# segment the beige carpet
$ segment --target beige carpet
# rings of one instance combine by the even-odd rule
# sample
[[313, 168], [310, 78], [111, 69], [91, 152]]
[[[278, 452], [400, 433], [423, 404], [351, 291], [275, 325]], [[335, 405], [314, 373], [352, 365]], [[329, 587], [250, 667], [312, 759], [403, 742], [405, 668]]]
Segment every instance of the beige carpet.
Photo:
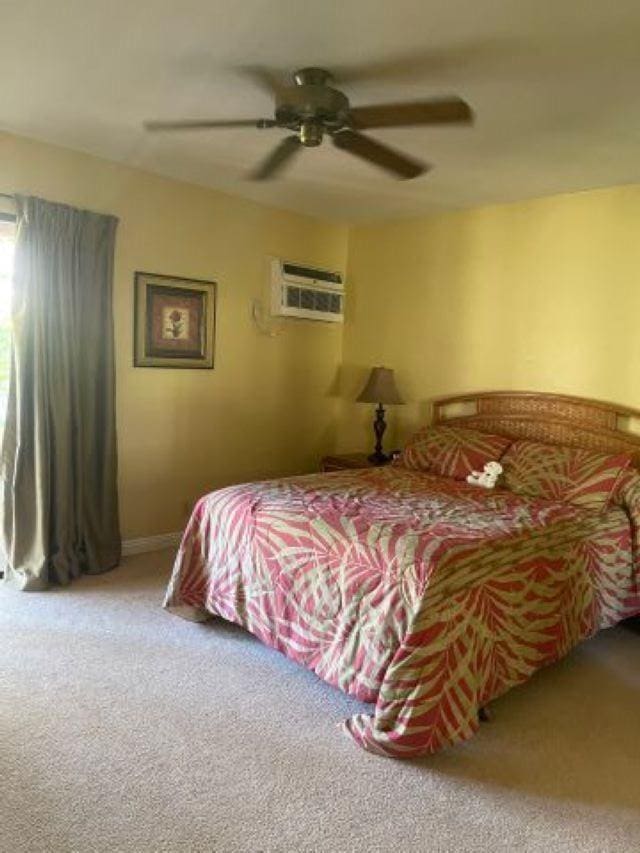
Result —
[[236, 628], [219, 622], [199, 626], [166, 614], [159, 606], [170, 563], [170, 553], [131, 558], [114, 573], [82, 580], [66, 590], [27, 594], [0, 590], [0, 847], [1, 853], [87, 851], [382, 851], [640, 851], [640, 634], [624, 627], [603, 633], [561, 663], [494, 704], [494, 719], [468, 744], [422, 762], [402, 763], [366, 755], [336, 729], [337, 723], [360, 706]]

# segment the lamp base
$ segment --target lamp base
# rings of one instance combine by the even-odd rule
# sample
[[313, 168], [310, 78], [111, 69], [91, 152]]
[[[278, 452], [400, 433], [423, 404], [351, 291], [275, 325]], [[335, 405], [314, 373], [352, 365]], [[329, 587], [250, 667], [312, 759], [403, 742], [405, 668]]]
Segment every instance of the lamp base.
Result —
[[368, 461], [375, 465], [383, 465], [389, 462], [391, 457], [384, 453], [380, 452], [375, 452], [367, 457]]
[[378, 404], [376, 410], [376, 414], [373, 426], [374, 432], [376, 439], [374, 452], [367, 459], [375, 465], [382, 465], [389, 461], [389, 457], [383, 452], [382, 438], [386, 429], [385, 415], [385, 411], [382, 404]]

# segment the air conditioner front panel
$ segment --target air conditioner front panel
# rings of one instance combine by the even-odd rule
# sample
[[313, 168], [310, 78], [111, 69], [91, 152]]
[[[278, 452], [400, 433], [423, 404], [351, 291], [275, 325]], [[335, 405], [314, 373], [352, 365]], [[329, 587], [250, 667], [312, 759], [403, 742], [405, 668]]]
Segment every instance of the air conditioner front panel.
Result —
[[273, 259], [272, 265], [271, 298], [271, 311], [274, 316], [294, 317], [329, 322], [343, 322], [344, 302], [344, 285], [341, 273], [325, 271]]

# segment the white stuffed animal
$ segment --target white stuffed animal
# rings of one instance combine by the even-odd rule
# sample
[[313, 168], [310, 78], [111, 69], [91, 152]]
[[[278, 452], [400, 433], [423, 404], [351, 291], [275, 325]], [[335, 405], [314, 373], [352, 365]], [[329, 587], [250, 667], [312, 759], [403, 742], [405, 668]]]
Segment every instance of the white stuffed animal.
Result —
[[498, 479], [502, 473], [503, 469], [499, 462], [495, 461], [491, 461], [485, 464], [482, 472], [477, 471], [473, 471], [466, 479], [469, 484], [476, 485], [489, 489], [494, 488]]

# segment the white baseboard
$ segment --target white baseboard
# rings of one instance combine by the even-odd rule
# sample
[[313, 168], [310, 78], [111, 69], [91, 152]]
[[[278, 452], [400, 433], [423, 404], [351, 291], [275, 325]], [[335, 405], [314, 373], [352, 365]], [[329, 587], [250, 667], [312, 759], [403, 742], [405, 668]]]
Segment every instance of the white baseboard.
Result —
[[161, 550], [172, 547], [177, 547], [181, 541], [182, 535], [182, 531], [168, 533], [126, 540], [122, 541], [122, 553], [124, 556]]

